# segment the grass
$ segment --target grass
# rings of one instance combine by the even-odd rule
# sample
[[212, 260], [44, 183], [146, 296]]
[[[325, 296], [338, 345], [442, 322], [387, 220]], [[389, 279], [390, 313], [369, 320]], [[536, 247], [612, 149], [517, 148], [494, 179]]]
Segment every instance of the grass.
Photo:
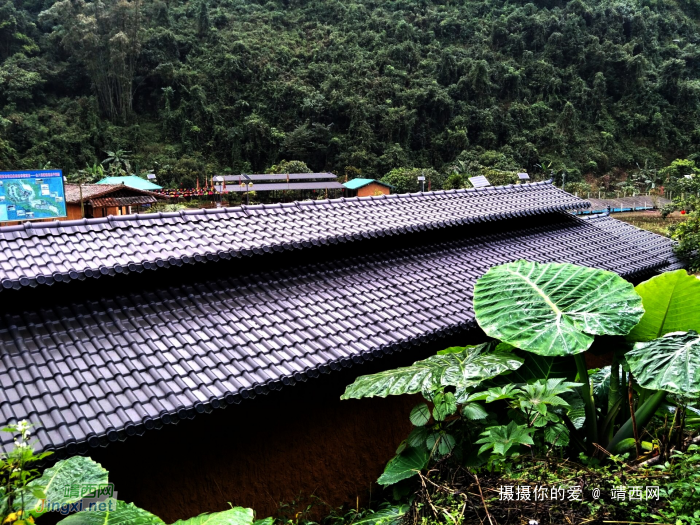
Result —
[[672, 224], [680, 222], [686, 219], [679, 212], [675, 212], [666, 218], [662, 218], [659, 211], [648, 211], [644, 212], [617, 213], [613, 215], [615, 219], [621, 220], [641, 229], [647, 230], [660, 235], [668, 236], [667, 228]]

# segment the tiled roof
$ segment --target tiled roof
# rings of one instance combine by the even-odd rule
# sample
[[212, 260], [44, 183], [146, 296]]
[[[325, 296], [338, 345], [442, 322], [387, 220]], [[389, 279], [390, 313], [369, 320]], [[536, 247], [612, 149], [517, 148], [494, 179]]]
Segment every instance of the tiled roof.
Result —
[[[152, 198], [147, 202], [154, 202], [154, 199], [167, 199], [167, 197], [161, 194], [129, 187], [122, 184], [84, 184], [82, 187], [82, 194], [84, 203], [88, 203], [97, 198], [109, 196], [112, 197], [148, 197]], [[80, 186], [76, 184], [65, 184], [65, 192], [66, 202], [72, 204], [76, 204], [80, 203]], [[0, 228], [0, 232], [2, 232], [3, 228]], [[120, 206], [125, 204], [116, 204]]]
[[134, 196], [118, 196], [114, 197], [110, 196], [95, 198], [91, 199], [90, 201], [93, 207], [108, 207], [131, 206], [145, 204], [152, 204], [157, 202], [156, 197], [148, 195], [136, 195]]
[[144, 270], [262, 253], [306, 248], [368, 238], [389, 236], [427, 229], [440, 229], [462, 224], [478, 224], [513, 217], [525, 217], [544, 213], [585, 208], [589, 204], [547, 183], [536, 183], [503, 187], [329, 200], [282, 204], [110, 217], [23, 225], [0, 228], [0, 251], [8, 256], [0, 260], [0, 289], [26, 286]]
[[[323, 181], [319, 182], [311, 182], [255, 183], [250, 187], [242, 186], [235, 182], [226, 184], [225, 192], [242, 192], [251, 191], [262, 192], [266, 191], [307, 190], [338, 189], [343, 189], [343, 185], [335, 181]], [[222, 191], [221, 184], [214, 186], [218, 191]]]
[[[268, 181], [279, 180], [286, 181], [287, 179], [292, 180], [334, 179], [338, 178], [335, 174], [322, 172], [323, 173], [309, 173], [297, 174], [293, 173], [287, 174], [256, 174], [224, 175], [223, 177], [227, 183], [232, 182], [246, 181], [250, 180], [255, 181]], [[217, 176], [213, 177], [216, 181]]]
[[606, 214], [587, 217], [587, 219], [598, 227], [615, 235], [628, 242], [637, 246], [641, 249], [656, 254], [668, 261], [659, 271], [670, 271], [685, 268], [685, 264], [675, 255], [674, 250], [675, 243], [664, 237], [655, 234], [646, 230], [640, 229], [629, 224], [612, 218], [612, 216]]
[[[123, 189], [124, 185], [88, 184], [82, 184], [82, 193], [83, 201], [86, 202], [92, 198], [107, 194], [117, 190]], [[65, 199], [67, 203], [75, 204], [80, 202], [80, 185], [76, 184], [65, 184]]]
[[[147, 252], [158, 249], [173, 250], [169, 264], [206, 258], [208, 242], [214, 244], [217, 256], [274, 252], [273, 235], [280, 235], [276, 248], [290, 252], [251, 259], [223, 261], [206, 268], [191, 266], [145, 275], [120, 276], [101, 282], [5, 291], [0, 306], [0, 412], [5, 422], [27, 419], [38, 424], [39, 449], [57, 449], [70, 454], [118, 440], [325, 373], [473, 327], [472, 292], [475, 280], [493, 265], [520, 259], [577, 263], [611, 270], [627, 277], [641, 277], [667, 264], [667, 240], [642, 247], [628, 225], [621, 225], [616, 233], [598, 226], [599, 219], [584, 220], [559, 210], [580, 206], [578, 200], [548, 185], [432, 194], [390, 199], [354, 199], [288, 207], [252, 207], [238, 213], [200, 214], [109, 222], [90, 221], [64, 229], [11, 230], [2, 234], [50, 248], [78, 237], [86, 249], [98, 243], [127, 247], [141, 239]], [[309, 253], [293, 249], [322, 244], [335, 244]], [[2, 447], [12, 446], [6, 435], [0, 435]], [[348, 246], [344, 241], [361, 240]]]

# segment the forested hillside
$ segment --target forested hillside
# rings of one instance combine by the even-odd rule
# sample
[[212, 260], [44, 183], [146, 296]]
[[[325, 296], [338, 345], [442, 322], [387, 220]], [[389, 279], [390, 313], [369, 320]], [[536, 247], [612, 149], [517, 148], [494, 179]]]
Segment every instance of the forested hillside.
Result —
[[312, 170], [332, 170], [342, 175], [350, 165], [369, 177], [379, 177], [397, 167], [434, 168], [444, 174], [459, 159], [510, 169], [542, 170], [537, 164], [567, 171], [568, 180], [646, 165], [660, 168], [676, 157], [700, 158], [700, 0], [541, 0], [534, 2], [491, 0], [275, 0], [266, 2], [250, 0], [103, 0], [97, 3], [80, 0], [0, 0], [0, 168], [39, 168], [49, 162], [70, 172], [106, 158], [103, 150], [130, 150], [137, 169], [157, 169], [161, 182], [192, 184], [197, 173], [261, 171], [285, 158], [305, 161]]

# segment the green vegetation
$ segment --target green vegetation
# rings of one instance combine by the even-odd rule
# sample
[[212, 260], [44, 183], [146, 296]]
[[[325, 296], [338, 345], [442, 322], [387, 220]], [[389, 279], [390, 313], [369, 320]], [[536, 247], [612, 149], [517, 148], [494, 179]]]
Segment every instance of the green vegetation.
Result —
[[[80, 456], [58, 461], [41, 474], [35, 464], [49, 456], [51, 452], [35, 455], [30, 439], [32, 425], [23, 421], [1, 429], [17, 435], [14, 448], [7, 454], [0, 457], [0, 523], [12, 525], [28, 525], [50, 512], [60, 512], [63, 516], [69, 515], [59, 522], [65, 525], [165, 525], [164, 521], [147, 511], [120, 500], [115, 499], [108, 483], [108, 471], [89, 458]], [[173, 525], [272, 525], [272, 519], [254, 521], [254, 510], [238, 507], [234, 507], [226, 511], [202, 515], [186, 520], [179, 520]], [[84, 510], [78, 503], [84, 498], [91, 498], [94, 502], [100, 495], [104, 496], [94, 509]]]
[[[676, 251], [682, 258], [688, 262], [688, 267], [693, 271], [700, 271], [700, 171], [693, 161], [683, 166], [681, 172], [686, 174], [682, 177], [678, 177], [676, 196], [673, 203], [665, 207], [661, 212], [664, 217], [677, 210], [688, 218], [686, 220], [669, 226], [671, 237], [678, 242]], [[676, 161], [675, 164], [683, 161]]]
[[48, 162], [71, 173], [104, 160], [104, 151], [131, 151], [130, 166], [136, 171], [154, 169], [166, 186], [194, 186], [196, 176], [224, 171], [257, 173], [284, 159], [299, 159], [311, 168], [380, 178], [395, 168], [434, 169], [447, 175], [462, 162], [471, 170], [507, 178], [518, 169], [567, 175], [567, 182], [577, 182], [587, 175], [612, 183], [624, 178], [621, 171], [642, 166], [647, 174], [678, 157], [698, 160], [700, 139], [699, 0], [664, 2], [657, 0], [538, 0], [534, 2], [402, 0], [387, 2], [372, 0], [200, 0], [189, 2], [109, 0], [99, 3], [76, 0], [3, 0], [0, 4], [0, 168], [39, 168]]
[[[417, 405], [409, 415], [414, 428], [377, 482], [392, 487], [398, 500], [416, 493], [410, 509], [415, 522], [426, 518], [455, 523], [455, 518], [436, 513], [431, 498], [459, 494], [449, 486], [479, 485], [478, 475], [510, 485], [514, 479], [533, 486], [544, 478], [576, 487], [582, 498], [567, 501], [570, 517], [612, 516], [678, 520], [683, 525], [683, 513], [691, 512], [698, 490], [683, 477], [697, 465], [700, 456], [691, 453], [700, 425], [696, 406], [700, 398], [700, 335], [700, 281], [683, 270], [663, 274], [634, 287], [612, 272], [564, 264], [544, 264], [520, 261], [491, 268], [476, 282], [473, 305], [479, 327], [494, 340], [475, 346], [449, 348], [427, 359], [406, 367], [361, 377], [348, 387], [342, 399], [421, 393], [426, 401]], [[661, 503], [650, 506], [614, 505], [610, 494], [613, 484], [631, 486], [630, 479], [649, 477], [642, 467], [656, 465], [664, 472]], [[612, 364], [600, 370], [587, 370], [585, 353], [607, 353]], [[599, 501], [592, 493], [591, 476], [609, 494]], [[471, 509], [481, 520], [489, 514], [483, 495], [478, 509]], [[547, 505], [539, 509], [526, 505], [528, 512], [549, 512]], [[464, 505], [461, 516], [468, 504], [458, 498], [446, 506]], [[422, 479], [417, 494], [415, 478]], [[515, 524], [526, 514], [515, 515]]]

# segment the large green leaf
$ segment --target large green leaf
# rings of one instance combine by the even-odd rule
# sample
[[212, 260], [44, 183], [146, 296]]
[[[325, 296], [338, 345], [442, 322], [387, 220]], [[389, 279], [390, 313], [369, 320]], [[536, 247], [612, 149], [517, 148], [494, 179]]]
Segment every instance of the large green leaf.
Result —
[[489, 351], [492, 345], [486, 343], [475, 346], [468, 346], [456, 351], [441, 355], [432, 356], [425, 360], [419, 361], [408, 367], [399, 368], [357, 378], [354, 383], [348, 386], [341, 399], [345, 399], [406, 394], [432, 390], [445, 386], [453, 386], [461, 389], [475, 386], [485, 379], [489, 379], [504, 372], [514, 370], [520, 367], [524, 360], [510, 353]]
[[597, 405], [602, 406], [607, 403], [608, 395], [610, 384], [611, 366], [607, 366], [600, 369], [594, 373], [589, 375], [589, 380], [593, 389], [593, 393]]
[[626, 359], [632, 373], [640, 385], [647, 389], [659, 390], [684, 395], [694, 394], [700, 392], [700, 336], [694, 331], [670, 333], [649, 342], [636, 343], [632, 351], [628, 352]]
[[640, 321], [627, 336], [628, 341], [641, 342], [650, 341], [671, 332], [694, 330], [700, 332], [700, 281], [682, 269], [671, 272], [666, 272], [638, 285], [635, 289], [642, 298], [645, 313]]
[[382, 508], [374, 512], [370, 511], [361, 518], [357, 519], [352, 522], [352, 525], [388, 525], [400, 522], [400, 518], [407, 513], [410, 508], [410, 504], [403, 504]]
[[214, 513], [208, 513], [200, 515], [196, 517], [185, 520], [179, 520], [172, 525], [253, 525], [254, 519], [254, 513], [251, 508], [235, 507], [225, 511]]
[[386, 466], [384, 471], [376, 483], [383, 485], [391, 485], [415, 475], [426, 466], [429, 458], [428, 450], [424, 447], [411, 447], [406, 449], [403, 453], [392, 458]]
[[59, 522], [62, 525], [165, 525], [164, 521], [149, 512], [139, 508], [132, 504], [117, 500], [115, 507], [112, 511], [82, 511], [67, 517]]
[[[47, 502], [54, 504], [67, 504], [79, 501], [83, 496], [80, 491], [81, 487], [90, 486], [99, 487], [108, 483], [108, 471], [89, 457], [75, 456], [68, 459], [59, 461], [52, 467], [46, 469], [42, 475], [28, 484], [28, 491], [25, 495], [25, 508], [35, 510], [40, 504], [40, 500], [32, 494], [32, 490], [36, 488], [43, 490]], [[33, 514], [41, 514], [38, 510]]]
[[524, 362], [521, 367], [510, 374], [501, 378], [516, 383], [529, 383], [540, 379], [561, 378], [573, 381], [576, 377], [576, 366], [569, 357], [553, 356], [544, 356], [528, 352], [521, 352]]
[[567, 264], [543, 264], [521, 260], [492, 268], [476, 281], [474, 295], [474, 309], [477, 322], [487, 334], [524, 350], [547, 356], [575, 355], [589, 349], [595, 335], [625, 335], [636, 325], [644, 312], [641, 299], [631, 284], [612, 272]]

